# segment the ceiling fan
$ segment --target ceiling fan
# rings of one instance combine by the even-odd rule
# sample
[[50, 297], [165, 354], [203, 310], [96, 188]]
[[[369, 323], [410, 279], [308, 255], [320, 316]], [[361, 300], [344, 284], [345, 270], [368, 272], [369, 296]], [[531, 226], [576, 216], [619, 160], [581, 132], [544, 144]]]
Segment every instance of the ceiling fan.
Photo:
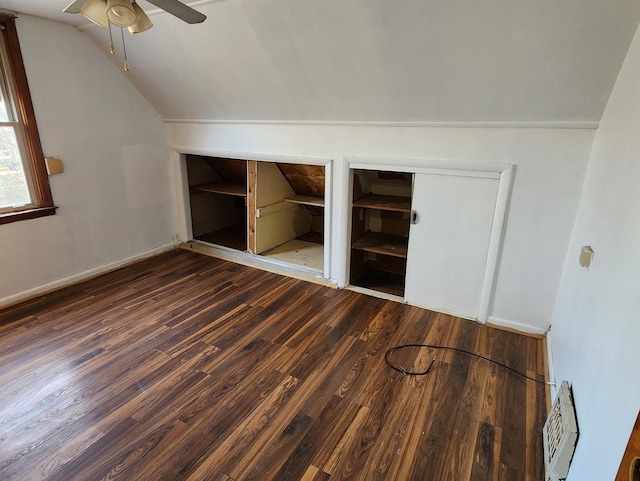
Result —
[[[107, 29], [111, 23], [117, 26], [128, 28], [129, 32], [133, 34], [144, 32], [153, 26], [152, 22], [135, 0], [75, 0], [62, 11], [66, 13], [81, 13], [88, 19], [102, 28]], [[200, 23], [205, 20], [206, 16], [177, 0], [146, 0], [150, 3], [190, 24]]]

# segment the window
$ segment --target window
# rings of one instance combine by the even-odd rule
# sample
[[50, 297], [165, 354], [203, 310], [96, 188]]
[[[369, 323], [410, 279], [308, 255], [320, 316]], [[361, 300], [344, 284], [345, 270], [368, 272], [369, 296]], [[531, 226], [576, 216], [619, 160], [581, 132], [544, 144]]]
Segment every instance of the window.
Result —
[[55, 209], [49, 186], [44, 157], [41, 146], [19, 45], [14, 18], [8, 15], [0, 15], [0, 27], [1, 31], [0, 42], [0, 224], [55, 214]]

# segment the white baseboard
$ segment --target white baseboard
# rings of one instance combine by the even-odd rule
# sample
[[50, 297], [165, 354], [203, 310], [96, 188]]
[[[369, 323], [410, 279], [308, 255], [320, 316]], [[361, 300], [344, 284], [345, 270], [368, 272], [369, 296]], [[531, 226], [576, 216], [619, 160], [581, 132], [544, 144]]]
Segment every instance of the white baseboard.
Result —
[[551, 402], [553, 403], [557, 395], [557, 389], [555, 371], [554, 363], [553, 358], [553, 354], [552, 335], [550, 330], [545, 337], [547, 357], [547, 362], [549, 381], [551, 383], [549, 387], [550, 391]]
[[544, 328], [523, 323], [504, 319], [491, 316], [488, 316], [487, 323], [493, 325], [515, 330], [520, 332], [538, 335], [543, 336], [548, 332], [548, 327]]
[[0, 308], [59, 289], [96, 276], [146, 258], [175, 249], [175, 245], [170, 243], [118, 261], [81, 272], [16, 294], [0, 299]]

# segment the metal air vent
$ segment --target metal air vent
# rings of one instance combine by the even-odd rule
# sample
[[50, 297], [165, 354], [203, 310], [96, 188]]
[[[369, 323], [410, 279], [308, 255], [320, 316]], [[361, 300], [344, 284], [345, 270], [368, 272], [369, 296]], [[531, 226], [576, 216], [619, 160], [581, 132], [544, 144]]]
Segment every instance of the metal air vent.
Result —
[[570, 463], [574, 453], [578, 435], [577, 423], [571, 391], [567, 381], [562, 381], [558, 394], [543, 428], [543, 438], [546, 481], [557, 481], [567, 478]]

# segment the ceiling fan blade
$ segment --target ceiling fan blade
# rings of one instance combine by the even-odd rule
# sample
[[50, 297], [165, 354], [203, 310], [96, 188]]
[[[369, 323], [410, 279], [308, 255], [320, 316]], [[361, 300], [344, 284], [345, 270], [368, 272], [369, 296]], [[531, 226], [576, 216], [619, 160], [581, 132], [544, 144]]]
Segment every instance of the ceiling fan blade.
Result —
[[177, 0], [146, 0], [150, 3], [156, 6], [190, 24], [201, 23], [206, 19], [206, 16], [201, 13], [182, 3]]
[[81, 9], [81, 8], [87, 0], [75, 0], [70, 4], [62, 11], [65, 13], [80, 13]]

